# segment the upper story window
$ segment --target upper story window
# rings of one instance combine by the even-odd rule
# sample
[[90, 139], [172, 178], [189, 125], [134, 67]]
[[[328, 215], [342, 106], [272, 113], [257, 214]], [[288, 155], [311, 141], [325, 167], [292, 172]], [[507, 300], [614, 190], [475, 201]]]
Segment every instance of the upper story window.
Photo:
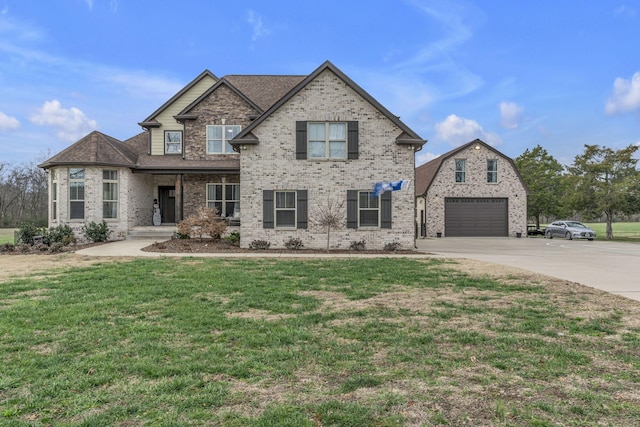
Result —
[[206, 127], [207, 149], [207, 154], [227, 154], [234, 153], [233, 147], [229, 143], [241, 130], [241, 125], [207, 125]]
[[455, 159], [455, 182], [458, 183], [464, 183], [466, 180], [466, 160], [464, 159]]
[[69, 219], [84, 219], [85, 193], [85, 170], [78, 168], [69, 168]]
[[347, 158], [347, 123], [335, 122], [327, 122], [321, 123], [313, 122], [308, 124], [308, 158]]
[[488, 159], [487, 162], [487, 183], [497, 183], [498, 181], [498, 160], [496, 159]]
[[118, 218], [118, 170], [103, 170], [103, 218], [110, 219]]
[[164, 135], [165, 144], [164, 142], [165, 150], [165, 154], [182, 154], [182, 135], [183, 137], [182, 131], [165, 131]]

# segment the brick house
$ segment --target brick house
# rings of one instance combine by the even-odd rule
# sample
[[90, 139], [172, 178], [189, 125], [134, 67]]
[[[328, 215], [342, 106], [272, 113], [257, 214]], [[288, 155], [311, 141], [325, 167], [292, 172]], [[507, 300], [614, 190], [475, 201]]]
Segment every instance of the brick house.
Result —
[[495, 237], [516, 237], [519, 233], [523, 236], [527, 236], [527, 200], [528, 190], [513, 160], [482, 141], [476, 139], [416, 168], [416, 223], [421, 237], [435, 237], [439, 236], [460, 237], [486, 236]]
[[[307, 76], [230, 75], [220, 78], [206, 70], [139, 124], [145, 131], [122, 142], [96, 131], [39, 165], [49, 171], [50, 187], [49, 225], [68, 224], [78, 231], [84, 223], [106, 221], [114, 232], [112, 238], [125, 238], [135, 227], [152, 226], [154, 199], [160, 209], [162, 225], [173, 225], [203, 206], [215, 207], [231, 226], [239, 227], [242, 248], [257, 239], [269, 241], [273, 247], [282, 247], [290, 238], [298, 238], [309, 248], [325, 247], [326, 231], [317, 224], [316, 209], [331, 200], [344, 205], [344, 228], [332, 232], [331, 247], [348, 249], [350, 242], [364, 240], [368, 248], [381, 248], [385, 243], [396, 242], [406, 248], [414, 246], [414, 154], [426, 142], [336, 67], [327, 61]], [[372, 196], [373, 184], [379, 180], [412, 179], [409, 189]]]

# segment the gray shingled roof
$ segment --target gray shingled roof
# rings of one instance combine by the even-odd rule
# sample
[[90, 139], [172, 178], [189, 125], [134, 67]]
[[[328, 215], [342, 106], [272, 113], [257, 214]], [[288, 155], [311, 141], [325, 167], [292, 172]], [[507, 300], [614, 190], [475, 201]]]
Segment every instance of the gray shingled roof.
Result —
[[304, 79], [307, 76], [289, 75], [227, 75], [224, 78], [264, 111], [268, 109]]
[[415, 196], [421, 196], [426, 194], [440, 168], [445, 160], [453, 156], [457, 153], [466, 149], [470, 146], [477, 144], [481, 145], [500, 156], [508, 160], [512, 167], [516, 172], [518, 177], [529, 195], [528, 188], [524, 182], [515, 164], [512, 159], [506, 156], [480, 139], [476, 139], [472, 141], [443, 154], [435, 159], [416, 168], [415, 175]]

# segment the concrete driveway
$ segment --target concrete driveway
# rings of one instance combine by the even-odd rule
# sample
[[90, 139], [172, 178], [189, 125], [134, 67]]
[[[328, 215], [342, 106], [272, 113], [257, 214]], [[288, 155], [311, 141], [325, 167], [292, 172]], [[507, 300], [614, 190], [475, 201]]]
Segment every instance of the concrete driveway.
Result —
[[467, 258], [515, 267], [578, 283], [640, 301], [640, 245], [628, 243], [555, 239], [546, 239], [542, 237], [530, 238], [447, 238], [417, 239], [417, 245], [419, 250], [452, 258]]

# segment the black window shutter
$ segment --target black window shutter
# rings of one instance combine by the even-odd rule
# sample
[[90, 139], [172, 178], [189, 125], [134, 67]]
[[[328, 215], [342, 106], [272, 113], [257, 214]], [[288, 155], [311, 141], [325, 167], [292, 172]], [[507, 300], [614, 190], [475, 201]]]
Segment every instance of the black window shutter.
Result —
[[386, 192], [381, 195], [381, 228], [392, 228], [392, 192]]
[[297, 190], [296, 194], [297, 194], [296, 206], [297, 208], [297, 229], [308, 229], [308, 201], [307, 190]]
[[359, 144], [358, 139], [359, 141], [358, 130], [358, 121], [348, 121], [348, 159], [358, 159], [359, 155]]
[[274, 190], [263, 190], [263, 228], [274, 228]]
[[296, 121], [296, 159], [307, 159], [307, 121]]
[[358, 190], [347, 190], [347, 228], [351, 228], [356, 229], [358, 226]]

